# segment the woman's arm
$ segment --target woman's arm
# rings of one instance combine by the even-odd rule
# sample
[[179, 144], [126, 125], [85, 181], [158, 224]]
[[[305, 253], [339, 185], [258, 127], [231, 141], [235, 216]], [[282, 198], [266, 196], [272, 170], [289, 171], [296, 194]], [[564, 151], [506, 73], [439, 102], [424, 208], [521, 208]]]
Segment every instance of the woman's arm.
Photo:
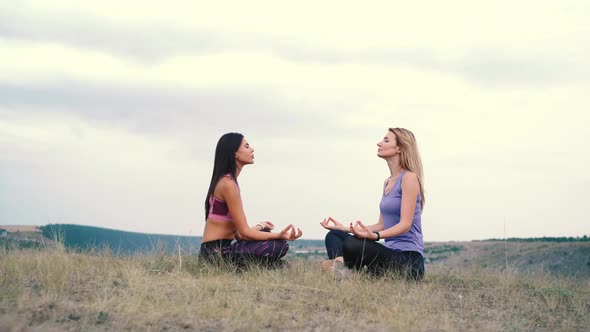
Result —
[[[259, 223], [257, 223], [257, 224], [251, 227], [248, 227], [252, 230], [256, 231], [260, 231], [264, 230], [264, 226]], [[236, 239], [243, 239], [243, 238], [239, 232], [236, 232]]]
[[[348, 225], [343, 224], [335, 220], [331, 217], [329, 217], [320, 222], [320, 225], [326, 229], [331, 230], [338, 230], [346, 232], [351, 232], [350, 227], [349, 225], [353, 223], [351, 223]], [[380, 214], [378, 223], [372, 225], [366, 226], [369, 230], [374, 231], [378, 231], [383, 230], [383, 219], [381, 214]], [[359, 222], [361, 221], [357, 221], [357, 223]]]
[[379, 231], [383, 230], [383, 218], [380, 212], [379, 216], [379, 220], [378, 223], [372, 225], [366, 226], [369, 230], [373, 232], [375, 231]]
[[342, 230], [340, 231], [348, 232], [349, 230], [347, 226], [337, 221], [331, 217], [327, 217], [329, 218], [324, 218], [324, 220], [319, 224], [323, 227], [328, 230]]
[[402, 179], [402, 196], [400, 222], [398, 224], [380, 232], [381, 238], [391, 238], [408, 232], [412, 226], [417, 197], [420, 189], [416, 174], [411, 172], [406, 172]]
[[247, 240], [256, 240], [260, 241], [282, 239], [291, 241], [301, 236], [302, 234], [301, 230], [296, 230], [293, 225], [289, 225], [279, 233], [260, 232], [256, 226], [252, 228], [249, 227], [247, 221], [243, 208], [242, 202], [236, 183], [232, 180], [228, 178], [222, 178], [219, 183], [220, 189], [219, 195], [223, 198], [227, 205], [238, 233], [241, 238]]
[[379, 232], [380, 237], [381, 239], [394, 237], [408, 232], [412, 226], [414, 213], [415, 212], [417, 196], [419, 192], [419, 184], [416, 175], [411, 172], [407, 172], [402, 179], [402, 196], [400, 222], [394, 226], [387, 229], [383, 230], [383, 223], [382, 216], [380, 216], [381, 229], [377, 229], [376, 225], [367, 226], [357, 223], [357, 225], [350, 225], [351, 232], [360, 237], [376, 240], [378, 237], [374, 232]]
[[[335, 220], [331, 217], [327, 217], [323, 221], [319, 223], [326, 229], [331, 230], [338, 230], [346, 232], [352, 233], [350, 226], [354, 223], [343, 224]], [[366, 226], [365, 227], [372, 232], [375, 231], [379, 231], [383, 230], [383, 219], [381, 214], [379, 214], [379, 219], [377, 223], [372, 225]], [[387, 178], [384, 182], [383, 187], [383, 191], [385, 189], [390, 179], [391, 178]], [[360, 223], [360, 220], [355, 223]]]

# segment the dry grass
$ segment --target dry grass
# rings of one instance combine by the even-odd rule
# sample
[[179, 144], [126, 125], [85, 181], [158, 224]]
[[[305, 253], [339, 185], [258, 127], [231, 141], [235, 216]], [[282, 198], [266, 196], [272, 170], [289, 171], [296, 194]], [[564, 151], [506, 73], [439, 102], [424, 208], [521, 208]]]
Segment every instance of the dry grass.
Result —
[[519, 276], [479, 270], [428, 271], [425, 281], [416, 283], [390, 277], [378, 279], [356, 274], [349, 279], [336, 281], [314, 264], [293, 260], [290, 267], [280, 270], [267, 270], [256, 268], [238, 273], [228, 267], [213, 267], [203, 264], [195, 257], [183, 257], [181, 267], [179, 257], [156, 253], [147, 256], [115, 257], [106, 252], [78, 254], [59, 247], [40, 251], [30, 250], [0, 251], [0, 330], [14, 331], [27, 330], [38, 331], [65, 330], [140, 330], [144, 331], [167, 330], [238, 330], [242, 331], [263, 330], [388, 330], [437, 331], [472, 330], [585, 330], [589, 326], [590, 286], [588, 281]]

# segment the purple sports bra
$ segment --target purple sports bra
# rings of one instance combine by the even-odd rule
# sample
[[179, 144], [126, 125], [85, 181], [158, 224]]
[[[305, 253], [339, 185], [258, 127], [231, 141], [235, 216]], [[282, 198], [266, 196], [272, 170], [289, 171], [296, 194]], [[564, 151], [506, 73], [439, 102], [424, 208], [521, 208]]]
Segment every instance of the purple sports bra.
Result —
[[[209, 198], [210, 207], [209, 209], [208, 218], [224, 221], [233, 222], [233, 218], [230, 214], [229, 209], [226, 202], [217, 198], [212, 194]], [[232, 176], [229, 174], [223, 175], [233, 180]], [[239, 185], [234, 181], [235, 182], [239, 192]]]

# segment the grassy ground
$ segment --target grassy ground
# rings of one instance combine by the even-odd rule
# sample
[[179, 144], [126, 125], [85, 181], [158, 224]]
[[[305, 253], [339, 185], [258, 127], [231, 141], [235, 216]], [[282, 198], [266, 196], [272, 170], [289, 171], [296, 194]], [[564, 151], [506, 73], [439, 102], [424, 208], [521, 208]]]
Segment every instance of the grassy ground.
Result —
[[517, 274], [545, 276], [551, 275], [557, 278], [568, 277], [584, 280], [590, 279], [590, 242], [514, 242], [492, 241], [472, 241], [468, 242], [454, 242], [426, 243], [426, 256], [434, 266], [453, 268], [467, 268], [476, 267], [497, 272], [504, 272], [508, 270]]
[[534, 276], [526, 277], [474, 269], [451, 271], [427, 267], [426, 281], [415, 283], [390, 277], [378, 279], [356, 274], [344, 281], [337, 281], [314, 264], [293, 260], [290, 267], [280, 270], [254, 269], [239, 273], [227, 268], [213, 268], [200, 263], [196, 257], [180, 257], [161, 254], [127, 257], [115, 257], [107, 253], [79, 254], [59, 248], [42, 250], [13, 250], [0, 252], [0, 331], [105, 330], [134, 330], [151, 331], [174, 330], [202, 330], [206, 331], [229, 330], [251, 331], [258, 330], [381, 330], [444, 331], [467, 330], [523, 330], [556, 331], [586, 330], [590, 323], [590, 282], [586, 280], [573, 280]]

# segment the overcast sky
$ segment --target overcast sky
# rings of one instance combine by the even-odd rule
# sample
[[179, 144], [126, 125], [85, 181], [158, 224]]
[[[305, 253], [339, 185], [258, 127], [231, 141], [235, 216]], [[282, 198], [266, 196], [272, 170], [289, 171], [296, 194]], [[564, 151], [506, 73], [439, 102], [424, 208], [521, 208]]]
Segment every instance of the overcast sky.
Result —
[[0, 1], [0, 224], [43, 225], [49, 223], [71, 223], [150, 233], [202, 235], [204, 224], [204, 201], [212, 170], [215, 145], [221, 134], [232, 131], [242, 132], [255, 149], [256, 163], [245, 168], [239, 177], [248, 223], [271, 219], [278, 227], [293, 223], [304, 230], [304, 238], [319, 239], [326, 233], [318, 223], [327, 215], [342, 221], [377, 222], [383, 181], [389, 175], [386, 163], [376, 156], [376, 144], [391, 126], [411, 129], [418, 139], [425, 170], [426, 207], [422, 218], [425, 241], [466, 240], [509, 237], [580, 236], [590, 233], [590, 210], [584, 205], [590, 194], [589, 104], [590, 99], [590, 1], [364, 1], [349, 5], [342, 1], [182, 1], [149, 2], [141, 1], [12, 1]]

